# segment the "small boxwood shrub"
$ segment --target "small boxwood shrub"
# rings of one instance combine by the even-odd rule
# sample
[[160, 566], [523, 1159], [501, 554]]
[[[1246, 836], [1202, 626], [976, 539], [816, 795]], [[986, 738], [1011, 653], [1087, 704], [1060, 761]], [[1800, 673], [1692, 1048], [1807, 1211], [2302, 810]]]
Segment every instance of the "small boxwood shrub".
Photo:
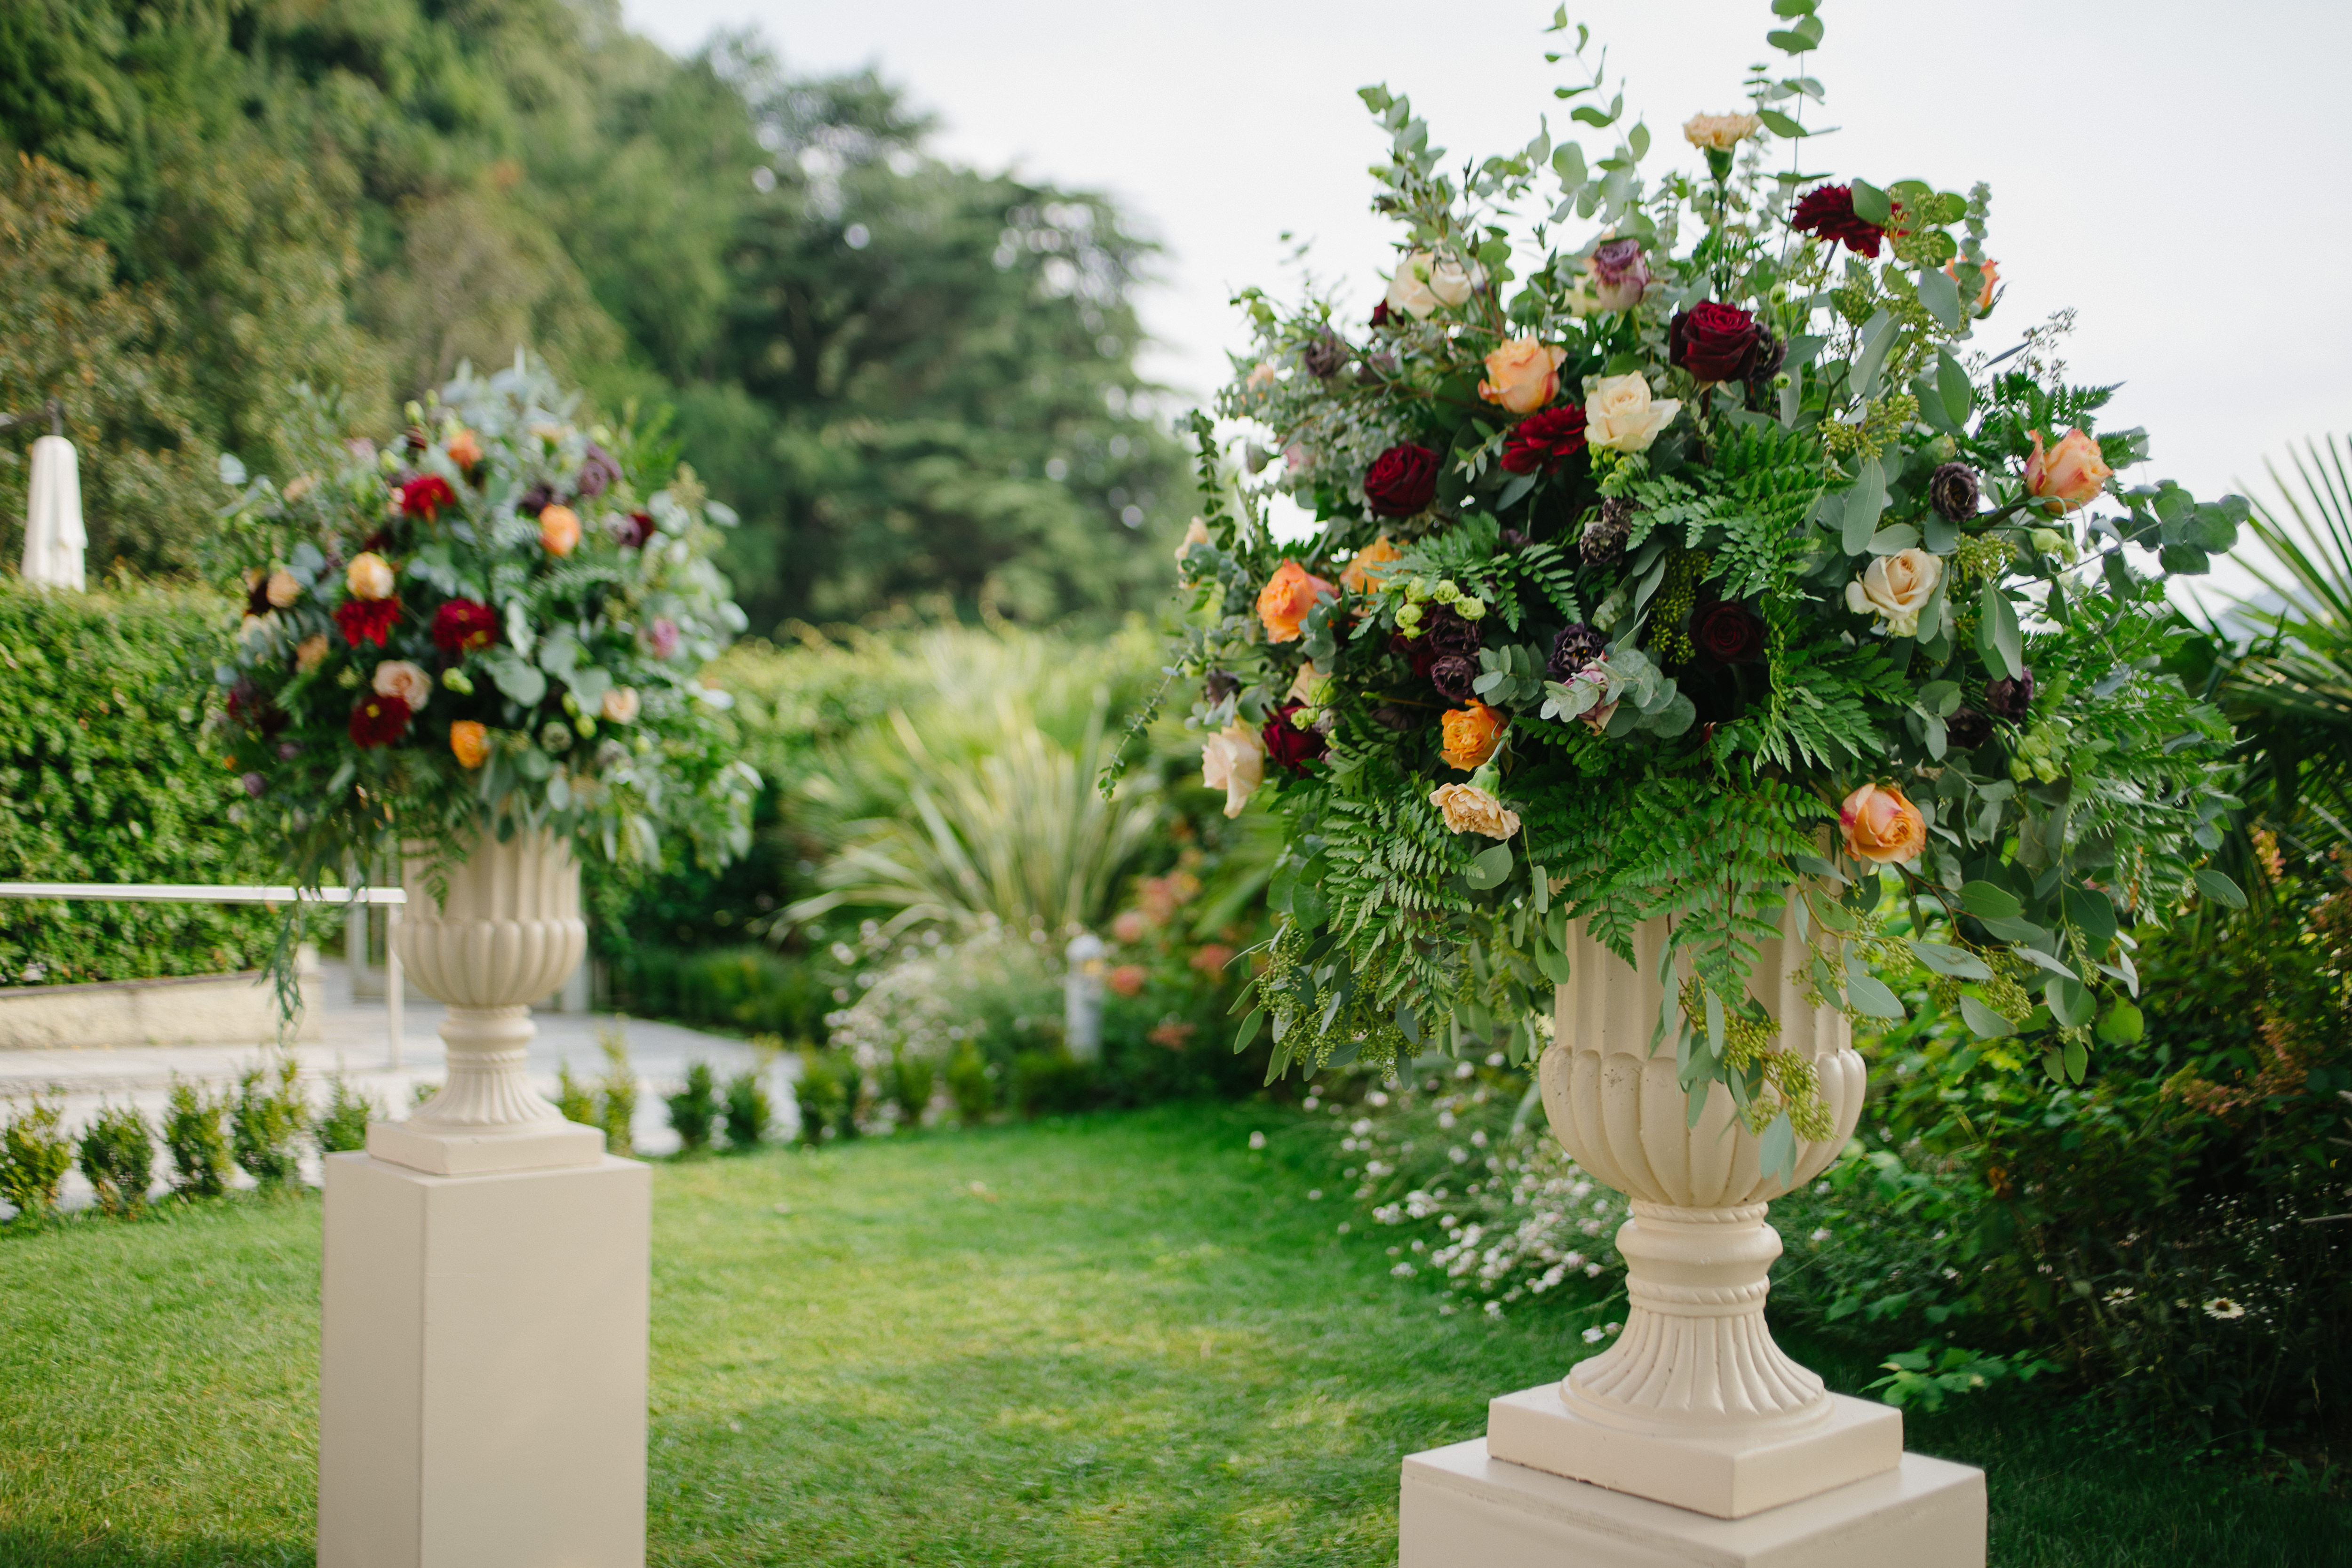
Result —
[[173, 1190], [184, 1197], [216, 1197], [226, 1190], [231, 1166], [230, 1143], [226, 1123], [229, 1103], [225, 1096], [209, 1096], [197, 1085], [173, 1076], [163, 1125], [163, 1142], [172, 1160]]
[[79, 1154], [79, 1167], [107, 1212], [125, 1215], [142, 1207], [153, 1178], [155, 1142], [145, 1119], [132, 1107], [105, 1105], [81, 1134]]

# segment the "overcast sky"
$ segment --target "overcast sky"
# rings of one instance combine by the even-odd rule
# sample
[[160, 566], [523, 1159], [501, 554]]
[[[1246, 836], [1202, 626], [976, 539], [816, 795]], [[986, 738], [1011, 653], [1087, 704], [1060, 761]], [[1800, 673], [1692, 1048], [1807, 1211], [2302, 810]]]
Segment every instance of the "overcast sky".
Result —
[[[1994, 194], [1990, 247], [2010, 292], [1979, 339], [1997, 350], [2062, 306], [2080, 312], [2068, 357], [2073, 378], [2125, 384], [2105, 423], [2151, 429], [2150, 477], [2174, 477], [2202, 496], [2265, 483], [2262, 463], [2308, 436], [2352, 429], [2352, 119], [2343, 108], [2352, 19], [2348, 0], [2246, 0], [2226, 6], [2161, 0], [1972, 0], [1964, 6], [1827, 0], [1825, 44], [1808, 62], [1829, 97], [1807, 120], [1842, 129], [1811, 144], [1808, 167], [1887, 183], [1912, 175], [1950, 189], [1989, 180]], [[1257, 0], [1141, 5], [1073, 0], [622, 0], [630, 25], [683, 54], [722, 27], [756, 27], [797, 74], [876, 68], [941, 121], [935, 151], [976, 165], [1110, 193], [1167, 248], [1143, 314], [1160, 343], [1147, 368], [1185, 395], [1205, 395], [1245, 338], [1229, 294], [1246, 283], [1295, 294], [1284, 231], [1313, 242], [1307, 264], [1368, 310], [1391, 257], [1392, 226], [1368, 211], [1368, 166], [1386, 151], [1355, 89], [1378, 81], [1406, 94], [1456, 157], [1517, 149], [1548, 113], [1556, 139], [1576, 131], [1549, 93], [1568, 69], [1544, 62], [1549, 5], [1528, 0], [1355, 0], [1346, 6]], [[1739, 109], [1745, 68], [1767, 58], [1768, 0], [1653, 0], [1645, 5], [1573, 5], [1657, 138], [1644, 172], [1697, 161], [1676, 130], [1691, 112]]]

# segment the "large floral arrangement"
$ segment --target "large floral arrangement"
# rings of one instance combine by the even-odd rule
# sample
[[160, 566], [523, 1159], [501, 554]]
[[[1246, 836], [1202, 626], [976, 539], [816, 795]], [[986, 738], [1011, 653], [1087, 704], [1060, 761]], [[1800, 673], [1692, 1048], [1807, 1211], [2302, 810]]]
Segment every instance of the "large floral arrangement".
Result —
[[[1622, 134], [1606, 157], [1548, 136], [1454, 174], [1405, 100], [1374, 88], [1362, 96], [1393, 139], [1374, 205], [1406, 229], [1381, 303], [1351, 323], [1326, 299], [1288, 309], [1245, 290], [1256, 341], [1216, 410], [1248, 437], [1240, 463], [1198, 416], [1207, 505], [1178, 556], [1197, 607], [1178, 667], [1197, 680], [1207, 783], [1285, 814], [1289, 842], [1270, 894], [1285, 919], [1254, 995], [1277, 1038], [1276, 1068], [1490, 1041], [1520, 1058], [1538, 1045], [1572, 916], [1630, 962], [1635, 925], [1664, 915], [1679, 977], [1658, 1030], [1676, 1039], [1686, 1088], [1726, 1082], [1779, 1158], [1824, 1126], [1820, 1098], [1750, 987], [1759, 943], [1794, 902], [1817, 997], [1861, 1015], [1901, 1016], [1874, 966], [1923, 963], [1995, 1059], [2080, 1079], [2094, 1038], [2137, 1030], [2129, 922], [2236, 889], [2198, 863], [2218, 840], [2223, 724], [2167, 670], [2183, 626], [2164, 585], [2231, 545], [2245, 503], [2117, 479], [2147, 457], [2143, 433], [2098, 426], [2109, 389], [2074, 384], [2055, 354], [2063, 316], [2001, 347], [1984, 330], [2002, 295], [1986, 238], [1990, 193], [1822, 174], [1801, 112], [1823, 93], [1802, 59], [1823, 32], [1811, 0], [1775, 0], [1787, 74], [1759, 70], [1743, 111], [1696, 116], [1683, 128], [1691, 166], [1645, 180], [1651, 138], [1596, 77], [1559, 89], [1579, 122]], [[1310, 538], [1279, 543], [1264, 515], [1267, 489], [1285, 491], [1318, 521]]]
[[486, 379], [466, 371], [426, 405], [410, 405], [406, 434], [381, 451], [365, 440], [331, 449], [339, 460], [286, 481], [246, 480], [223, 535], [247, 605], [232, 662], [223, 667], [226, 761], [286, 846], [297, 881], [314, 884], [395, 850], [448, 863], [481, 835], [544, 828], [612, 859], [656, 858], [665, 832], [683, 833], [704, 859], [723, 859], [746, 847], [755, 773], [732, 756], [720, 711], [728, 700], [697, 677], [745, 622], [709, 556], [719, 528], [734, 521], [667, 451], [626, 431], [583, 424], [551, 379], [521, 362]]

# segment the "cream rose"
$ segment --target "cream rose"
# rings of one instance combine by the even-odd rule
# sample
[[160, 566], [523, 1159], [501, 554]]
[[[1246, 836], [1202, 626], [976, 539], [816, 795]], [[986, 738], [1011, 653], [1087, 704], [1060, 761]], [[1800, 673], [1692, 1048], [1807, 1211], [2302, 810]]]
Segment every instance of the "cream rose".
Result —
[[1297, 701], [1308, 707], [1320, 708], [1328, 693], [1326, 679], [1311, 659], [1302, 665], [1286, 696], [1286, 700]]
[[1856, 613], [1876, 613], [1890, 637], [1915, 637], [1919, 635], [1919, 615], [1942, 577], [1943, 563], [1939, 558], [1915, 546], [1891, 555], [1877, 557], [1860, 577], [1848, 584], [1846, 597], [1849, 608]]
[[352, 597], [371, 601], [382, 600], [391, 595], [395, 588], [395, 575], [390, 564], [383, 556], [373, 552], [364, 552], [353, 558], [346, 569], [346, 586]]
[[1253, 792], [1263, 783], [1265, 749], [1257, 731], [1238, 719], [1206, 741], [1202, 752], [1203, 783], [1210, 788], [1223, 788], [1228, 793], [1224, 814], [1230, 818], [1239, 816]]
[[641, 700], [639, 692], [634, 688], [616, 686], [606, 690], [600, 707], [601, 717], [609, 721], [625, 724], [634, 722], [640, 711]]
[[1210, 536], [1204, 521], [1197, 516], [1191, 520], [1186, 532], [1177, 547], [1175, 553], [1176, 559], [1181, 563], [1194, 544], [1210, 543]]
[[1518, 832], [1521, 821], [1517, 814], [1502, 806], [1495, 797], [1472, 784], [1450, 784], [1442, 785], [1428, 797], [1440, 810], [1448, 827], [1454, 832], [1474, 832], [1500, 840], [1507, 840]]
[[1545, 344], [1531, 337], [1508, 341], [1485, 356], [1486, 376], [1477, 387], [1481, 397], [1516, 414], [1530, 414], [1550, 403], [1559, 391], [1559, 367], [1567, 355], [1564, 348]]
[[1646, 450], [1680, 411], [1678, 399], [1654, 399], [1644, 377], [1636, 372], [1616, 376], [1586, 378], [1587, 442], [1591, 446], [1630, 454]]
[[330, 650], [330, 640], [327, 634], [320, 632], [305, 638], [296, 647], [296, 659], [298, 671], [307, 673], [318, 668], [325, 659]]
[[1697, 114], [1684, 124], [1683, 131], [1686, 140], [1695, 147], [1717, 152], [1727, 152], [1760, 131], [1762, 123], [1759, 116], [1751, 112], [1718, 114]]
[[400, 699], [413, 712], [421, 710], [430, 700], [434, 682], [429, 674], [416, 664], [404, 660], [385, 660], [376, 666], [372, 681], [373, 689], [379, 696]]
[[303, 592], [300, 583], [289, 571], [278, 569], [271, 573], [267, 581], [265, 592], [268, 603], [276, 608], [283, 609], [291, 606]]
[[1440, 258], [1429, 251], [1416, 251], [1406, 256], [1399, 265], [1387, 291], [1386, 302], [1392, 310], [1401, 310], [1418, 320], [1427, 318], [1442, 306], [1457, 306], [1468, 299], [1479, 280], [1480, 273], [1452, 258]]

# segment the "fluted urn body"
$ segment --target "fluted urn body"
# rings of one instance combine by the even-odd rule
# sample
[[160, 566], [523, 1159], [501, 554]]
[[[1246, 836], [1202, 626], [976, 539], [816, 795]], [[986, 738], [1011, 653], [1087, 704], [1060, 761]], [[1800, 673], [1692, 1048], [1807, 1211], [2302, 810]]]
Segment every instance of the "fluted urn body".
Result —
[[1779, 1020], [1779, 1046], [1812, 1060], [1835, 1128], [1831, 1139], [1800, 1142], [1790, 1178], [1762, 1169], [1758, 1137], [1745, 1127], [1727, 1088], [1713, 1083], [1696, 1121], [1678, 1077], [1673, 1033], [1652, 1046], [1666, 995], [1657, 963], [1668, 936], [1664, 920], [1642, 926], [1632, 968], [1575, 924], [1569, 942], [1572, 978], [1558, 989], [1555, 1041], [1541, 1060], [1541, 1093], [1553, 1132], [1590, 1174], [1632, 1197], [1632, 1215], [1615, 1239], [1627, 1262], [1629, 1309], [1623, 1333], [1607, 1352], [1576, 1365], [1560, 1389], [1574, 1411], [1601, 1423], [1648, 1432], [1805, 1427], [1828, 1419], [1832, 1404], [1821, 1379], [1780, 1352], [1764, 1322], [1769, 1268], [1782, 1247], [1766, 1219], [1768, 1201], [1825, 1170], [1853, 1133], [1862, 1110], [1866, 1075], [1841, 1012], [1808, 1001], [1798, 975], [1809, 955], [1786, 914], [1780, 939], [1764, 943], [1750, 991]]
[[430, 860], [417, 854], [404, 859], [402, 878], [408, 900], [395, 938], [405, 973], [425, 994], [444, 1004], [447, 1077], [443, 1088], [403, 1123], [372, 1127], [368, 1149], [382, 1158], [446, 1174], [578, 1163], [602, 1157], [602, 1134], [564, 1121], [551, 1101], [530, 1088], [525, 1070], [528, 1044], [536, 1033], [529, 1005], [558, 989], [585, 956], [586, 932], [581, 911], [581, 873], [567, 841], [543, 833], [519, 833], [506, 842], [482, 837], [460, 863], [444, 868], [446, 897], [436, 899]]

